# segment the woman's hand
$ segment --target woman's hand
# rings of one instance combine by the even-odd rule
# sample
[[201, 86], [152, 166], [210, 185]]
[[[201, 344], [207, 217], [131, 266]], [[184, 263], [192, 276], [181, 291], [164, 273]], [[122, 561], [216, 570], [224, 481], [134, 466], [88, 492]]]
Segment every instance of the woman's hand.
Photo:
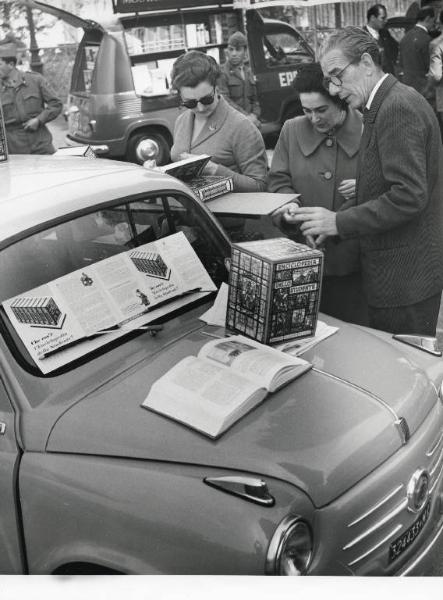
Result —
[[356, 193], [356, 179], [348, 179], [346, 180], [342, 180], [339, 186], [338, 185], [337, 191], [347, 200], [354, 198]]
[[212, 161], [208, 161], [208, 162], [205, 166], [202, 172], [203, 175], [216, 175], [218, 167], [218, 164]]
[[[202, 172], [203, 175], [215, 175], [217, 171], [218, 167], [218, 164], [212, 161], [208, 161], [208, 162], [203, 169]], [[191, 153], [183, 152], [178, 156], [180, 156], [180, 160], [184, 160], [190, 158], [195, 158], [199, 155], [196, 155]]]

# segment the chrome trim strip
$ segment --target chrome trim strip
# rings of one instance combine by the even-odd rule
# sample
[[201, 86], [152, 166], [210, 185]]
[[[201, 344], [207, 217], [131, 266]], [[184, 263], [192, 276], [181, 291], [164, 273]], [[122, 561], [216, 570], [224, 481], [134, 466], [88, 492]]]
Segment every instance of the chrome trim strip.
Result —
[[348, 562], [348, 566], [351, 566], [365, 558], [377, 549], [384, 544], [398, 532], [403, 526], [402, 524], [399, 524], [382, 540], [377, 544], [374, 546], [369, 550], [355, 559], [349, 563]]
[[384, 517], [377, 522], [371, 527], [355, 538], [345, 546], [341, 549], [346, 550], [352, 547], [381, 527], [383, 526], [394, 517], [400, 513], [407, 506], [408, 502], [407, 497], [401, 501], [402, 502]]
[[401, 484], [391, 492], [374, 506], [364, 513], [359, 517], [347, 525], [347, 527], [351, 527], [365, 518], [374, 512], [389, 500], [405, 486]]
[[383, 406], [389, 411], [396, 421], [399, 421], [400, 417], [394, 410], [391, 406], [370, 391], [355, 384], [345, 379], [338, 377], [327, 372], [321, 370], [314, 366], [311, 370], [336, 380], [347, 384], [351, 387], [359, 391], [364, 393], [370, 397]]
[[418, 555], [412, 564], [407, 567], [404, 571], [401, 571], [396, 574], [398, 576], [405, 576], [409, 574], [421, 561], [430, 551], [438, 540], [443, 530], [443, 522], [435, 535], [430, 542], [428, 546], [424, 549], [422, 553]]
[[435, 452], [440, 444], [443, 440], [443, 431], [442, 431], [437, 441], [431, 449], [426, 452], [426, 456], [429, 457], [431, 457]]
[[432, 477], [442, 461], [443, 455], [443, 447], [442, 449], [439, 456], [435, 462], [435, 463], [429, 472], [431, 477]]
[[429, 494], [432, 494], [438, 482], [443, 471], [443, 464], [442, 464], [439, 472], [429, 489]]

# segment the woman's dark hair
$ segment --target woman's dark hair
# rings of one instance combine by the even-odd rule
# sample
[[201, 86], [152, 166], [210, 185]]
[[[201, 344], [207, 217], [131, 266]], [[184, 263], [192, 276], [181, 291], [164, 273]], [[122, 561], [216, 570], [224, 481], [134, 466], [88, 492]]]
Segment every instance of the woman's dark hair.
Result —
[[192, 50], [178, 57], [174, 63], [171, 74], [172, 86], [176, 91], [183, 87], [194, 87], [207, 80], [214, 88], [221, 73], [220, 67], [214, 58], [200, 51]]
[[298, 69], [297, 74], [291, 85], [299, 97], [300, 93], [319, 93], [326, 99], [331, 101], [343, 110], [348, 110], [348, 104], [337, 96], [331, 95], [323, 85], [323, 73], [319, 63], [308, 63], [301, 65]]

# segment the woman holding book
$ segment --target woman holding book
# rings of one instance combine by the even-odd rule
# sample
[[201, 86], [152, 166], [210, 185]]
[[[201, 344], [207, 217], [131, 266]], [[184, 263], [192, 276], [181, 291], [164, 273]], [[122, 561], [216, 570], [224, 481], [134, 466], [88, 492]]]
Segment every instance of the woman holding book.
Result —
[[[336, 96], [331, 96], [323, 84], [323, 74], [319, 63], [303, 65], [292, 85], [299, 97], [305, 115], [285, 121], [274, 151], [272, 163], [268, 178], [267, 188], [270, 192], [299, 194], [298, 203], [286, 205], [274, 213], [274, 223], [295, 240], [315, 247], [315, 241], [304, 237], [292, 217], [299, 206], [321, 206], [331, 210], [338, 211], [355, 203], [355, 180], [359, 147], [362, 131], [362, 118], [360, 113], [348, 107], [347, 103]], [[322, 249], [325, 253], [325, 263], [320, 310], [345, 321], [361, 324], [367, 324], [367, 309], [362, 290], [360, 274], [359, 245], [357, 240], [341, 240], [337, 237], [327, 239]]]
[[203, 171], [204, 175], [232, 176], [234, 191], [241, 192], [264, 191], [266, 185], [267, 159], [263, 139], [257, 128], [247, 117], [230, 106], [224, 98], [218, 93], [217, 82], [221, 72], [218, 64], [212, 57], [199, 51], [189, 51], [177, 59], [174, 63], [171, 76], [173, 88], [177, 90], [183, 107], [187, 109], [176, 120], [174, 132], [174, 143], [171, 150], [171, 159], [175, 161], [186, 159], [192, 155], [209, 154], [212, 158]]

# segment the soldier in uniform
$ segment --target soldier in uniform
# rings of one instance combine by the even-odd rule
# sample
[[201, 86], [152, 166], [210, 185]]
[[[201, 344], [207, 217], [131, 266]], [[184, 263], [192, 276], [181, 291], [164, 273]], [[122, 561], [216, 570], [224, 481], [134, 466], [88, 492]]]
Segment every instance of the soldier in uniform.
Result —
[[30, 72], [22, 72], [16, 68], [17, 58], [17, 47], [13, 44], [2, 44], [0, 48], [0, 97], [3, 109], [9, 154], [53, 154], [55, 149], [52, 143], [52, 136], [45, 124], [54, 119], [61, 113], [62, 103], [40, 73]]
[[219, 91], [235, 109], [246, 115], [259, 129], [261, 125], [259, 118], [261, 111], [257, 96], [255, 81], [254, 76], [249, 66], [245, 64], [247, 53], [247, 40], [244, 34], [240, 32], [235, 32], [229, 38], [226, 52], [227, 60], [221, 68], [221, 75], [218, 86]]

